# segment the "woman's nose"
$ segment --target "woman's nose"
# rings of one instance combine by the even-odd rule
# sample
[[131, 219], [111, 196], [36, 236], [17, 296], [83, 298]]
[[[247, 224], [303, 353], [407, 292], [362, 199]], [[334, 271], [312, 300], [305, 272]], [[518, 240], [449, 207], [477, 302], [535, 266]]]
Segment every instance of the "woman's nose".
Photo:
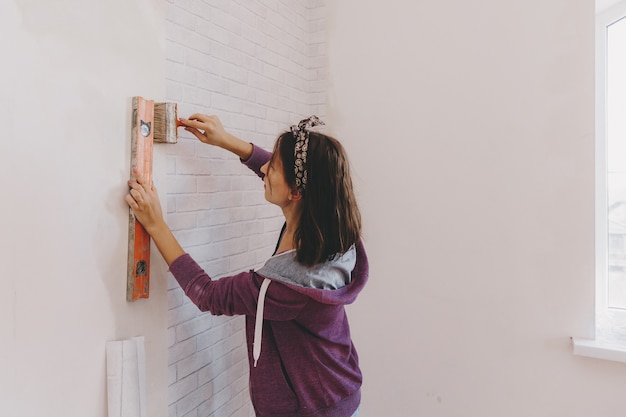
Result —
[[266, 162], [265, 164], [261, 166], [260, 171], [264, 174], [266, 175], [267, 173], [267, 168], [269, 164], [269, 162]]

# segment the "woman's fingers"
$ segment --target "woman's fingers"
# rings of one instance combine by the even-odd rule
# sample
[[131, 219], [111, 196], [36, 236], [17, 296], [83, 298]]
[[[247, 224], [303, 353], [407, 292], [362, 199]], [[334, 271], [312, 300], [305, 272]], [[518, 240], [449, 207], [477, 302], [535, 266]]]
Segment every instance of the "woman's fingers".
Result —
[[184, 120], [184, 124], [188, 127], [190, 127], [202, 130], [211, 129], [214, 124], [213, 116], [204, 115], [200, 114], [192, 114], [188, 119]]
[[138, 171], [136, 167], [133, 167], [133, 174], [136, 178], [133, 180], [129, 180], [128, 183], [130, 189], [129, 194], [136, 203], [147, 202], [150, 198], [149, 193], [156, 191], [153, 184], [149, 184], [144, 178]]
[[183, 123], [184, 124], [186, 128], [203, 129], [203, 130], [206, 129], [206, 126], [204, 122], [194, 121], [195, 120], [186, 119], [188, 120], [184, 120]]
[[207, 141], [207, 133], [211, 131], [212, 127], [206, 124], [206, 115], [194, 114], [187, 119], [183, 119], [182, 122], [185, 127], [184, 129], [189, 132], [193, 134], [198, 140], [205, 142]]
[[143, 177], [141, 173], [137, 167], [135, 165], [132, 170], [133, 176], [135, 177], [135, 181], [139, 184], [143, 186], [145, 183], [146, 182]]
[[136, 180], [129, 180], [128, 183], [130, 190], [129, 190], [131, 193], [132, 195], [132, 191], [134, 191], [138, 192], [141, 190], [143, 190], [143, 186]]
[[207, 115], [199, 113], [196, 113], [189, 116], [188, 120], [193, 121], [205, 122], [212, 119], [214, 116]]
[[129, 181], [130, 190], [129, 191], [125, 198], [126, 201], [133, 211], [136, 213], [146, 208], [147, 201], [142, 192], [144, 192], [143, 187], [135, 181]]
[[135, 180], [130, 180], [128, 183], [130, 187], [138, 190], [147, 192], [155, 189], [153, 183], [146, 180], [144, 178], [136, 167], [133, 167], [132, 171], [135, 178]]
[[187, 127], [189, 127], [205, 131], [215, 131], [220, 126], [220, 122], [218, 117], [214, 115], [205, 115], [196, 113], [190, 116], [184, 123]]
[[142, 194], [140, 190], [131, 188], [129, 192], [129, 193], [134, 200], [138, 203], [140, 203], [144, 201], [145, 199]]
[[204, 139], [206, 139], [205, 135], [201, 133], [198, 129], [188, 127], [184, 129], [193, 134], [198, 139], [202, 141]]
[[133, 197], [129, 194], [128, 193], [125, 197], [125, 200], [129, 206], [133, 209], [133, 211], [137, 210], [139, 207], [137, 203]]

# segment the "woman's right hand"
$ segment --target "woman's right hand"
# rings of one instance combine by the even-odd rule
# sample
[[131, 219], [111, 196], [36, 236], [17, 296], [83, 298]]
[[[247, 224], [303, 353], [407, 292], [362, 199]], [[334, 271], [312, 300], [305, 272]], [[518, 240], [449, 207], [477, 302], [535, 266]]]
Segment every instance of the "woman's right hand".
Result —
[[185, 126], [185, 130], [191, 133], [204, 143], [221, 147], [227, 147], [227, 143], [229, 138], [229, 134], [224, 128], [218, 117], [213, 115], [205, 115], [197, 113], [192, 115], [187, 119], [180, 119], [180, 122]]

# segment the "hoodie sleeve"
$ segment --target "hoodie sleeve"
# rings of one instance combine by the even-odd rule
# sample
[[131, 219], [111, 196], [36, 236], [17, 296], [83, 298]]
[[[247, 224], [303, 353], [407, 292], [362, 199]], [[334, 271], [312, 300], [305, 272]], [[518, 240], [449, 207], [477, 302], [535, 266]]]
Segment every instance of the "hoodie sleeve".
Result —
[[253, 144], [253, 151], [250, 157], [246, 160], [241, 160], [241, 162], [254, 172], [262, 179], [264, 175], [260, 170], [261, 167], [271, 159], [272, 153], [269, 152], [261, 148], [254, 144]]
[[[252, 271], [242, 273], [214, 280], [193, 260], [189, 254], [184, 254], [175, 260], [170, 266], [170, 271], [191, 301], [202, 311], [209, 311], [215, 315], [240, 315], [255, 316], [260, 287], [265, 278]], [[308, 297], [293, 290], [277, 282], [272, 282], [265, 298], [265, 307], [264, 318], [278, 321], [295, 319], [308, 301]]]

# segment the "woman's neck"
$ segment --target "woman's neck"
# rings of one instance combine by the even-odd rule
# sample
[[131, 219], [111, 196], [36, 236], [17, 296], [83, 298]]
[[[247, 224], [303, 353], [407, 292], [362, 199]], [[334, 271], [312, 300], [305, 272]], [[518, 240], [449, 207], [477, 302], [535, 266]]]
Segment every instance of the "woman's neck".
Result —
[[292, 210], [287, 210], [283, 209], [283, 213], [285, 217], [286, 225], [285, 230], [282, 236], [276, 253], [281, 253], [296, 248], [295, 233], [300, 217], [300, 209]]
[[278, 247], [275, 254], [279, 254], [296, 248], [295, 244], [293, 232], [288, 232], [286, 229], [285, 231], [281, 237], [280, 240]]

